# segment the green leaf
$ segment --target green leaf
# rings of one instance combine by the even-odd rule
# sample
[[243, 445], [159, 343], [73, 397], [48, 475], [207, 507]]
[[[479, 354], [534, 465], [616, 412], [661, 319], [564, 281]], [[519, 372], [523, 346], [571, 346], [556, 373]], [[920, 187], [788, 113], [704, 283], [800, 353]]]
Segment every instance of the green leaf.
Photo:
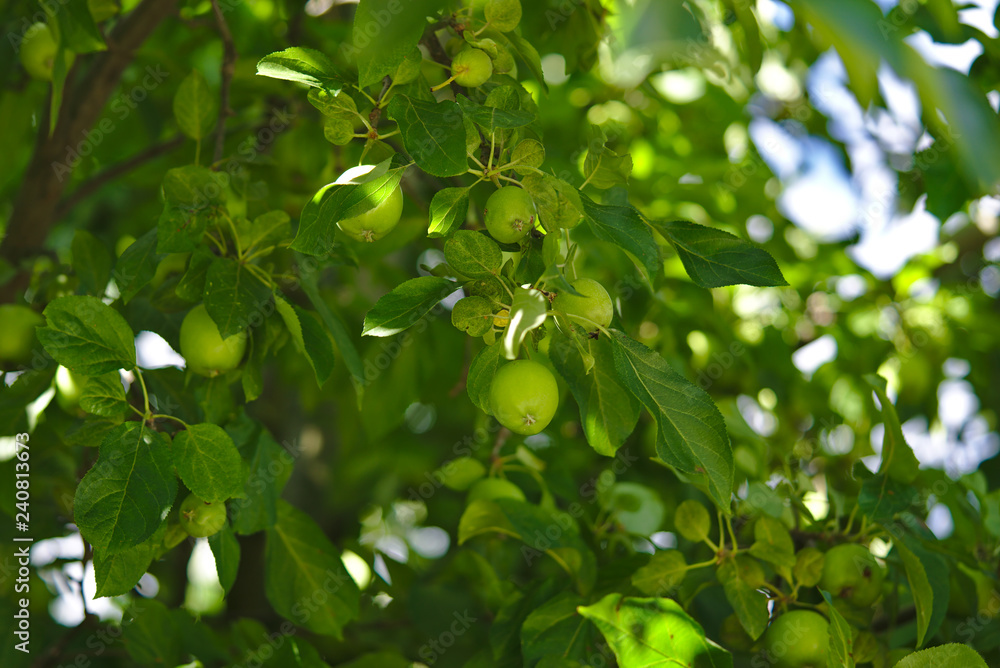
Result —
[[373, 209], [389, 198], [398, 187], [406, 165], [400, 157], [382, 161], [369, 172], [348, 182], [328, 184], [319, 190], [303, 208], [295, 238], [290, 247], [294, 250], [313, 256], [325, 256], [331, 253], [338, 228], [338, 222]]
[[846, 668], [854, 668], [855, 664], [853, 656], [853, 630], [840, 612], [835, 608], [833, 596], [828, 592], [821, 589], [821, 593], [827, 604], [827, 613], [830, 618], [829, 631], [829, 661], [831, 666], [842, 666]]
[[987, 668], [987, 664], [979, 654], [967, 645], [955, 643], [950, 643], [913, 653], [906, 657], [896, 664], [895, 668]]
[[656, 451], [662, 460], [686, 475], [702, 481], [719, 510], [728, 514], [730, 510], [734, 472], [733, 454], [722, 416], [706, 392], [678, 374], [656, 353], [620, 332], [612, 331], [612, 338], [616, 371], [621, 382], [653, 416], [657, 424]]
[[890, 522], [894, 516], [910, 507], [918, 499], [918, 492], [914, 487], [900, 483], [894, 481], [886, 475], [879, 474], [864, 481], [858, 497], [858, 507], [871, 520], [882, 523]]
[[208, 541], [214, 557], [220, 584], [226, 593], [230, 593], [237, 576], [241, 553], [239, 543], [232, 529], [227, 526], [220, 531], [209, 537]]
[[752, 585], [739, 577], [731, 577], [724, 582], [723, 586], [725, 597], [732, 607], [737, 618], [744, 629], [753, 640], [757, 640], [764, 632], [767, 627], [769, 619], [768, 602], [767, 596], [758, 590]]
[[314, 371], [318, 385], [322, 387], [333, 373], [335, 362], [332, 339], [314, 314], [291, 304], [279, 297], [275, 296], [277, 310], [289, 331], [296, 349], [307, 358]]
[[277, 523], [268, 530], [265, 554], [265, 592], [268, 600], [277, 612], [287, 619], [315, 633], [343, 639], [343, 626], [358, 617], [360, 592], [343, 565], [339, 553], [320, 528], [309, 516], [284, 501], [279, 501]]
[[811, 587], [819, 583], [822, 577], [823, 566], [825, 559], [825, 554], [817, 548], [811, 547], [806, 547], [799, 551], [796, 557], [796, 562], [793, 568], [794, 578], [800, 586]]
[[600, 189], [606, 189], [616, 186], [626, 186], [633, 167], [632, 159], [628, 152], [620, 156], [606, 146], [607, 138], [600, 126], [592, 126], [595, 136], [591, 142], [584, 163], [583, 171], [587, 182]]
[[245, 249], [253, 249], [262, 250], [285, 241], [291, 237], [291, 219], [285, 211], [279, 210], [272, 210], [258, 216], [251, 222], [245, 236], [241, 236], [241, 241]]
[[205, 423], [190, 426], [176, 435], [173, 442], [174, 464], [181, 479], [192, 492], [207, 502], [220, 502], [242, 494], [245, 480], [242, 459], [230, 436], [219, 426]]
[[61, 45], [79, 54], [103, 51], [107, 49], [104, 39], [91, 14], [87, 2], [68, 2], [59, 4], [55, 11], [50, 15], [58, 28], [54, 32], [59, 35]]
[[654, 666], [684, 665], [693, 668], [731, 668], [733, 664], [730, 654], [707, 638], [701, 626], [674, 601], [666, 598], [633, 598], [612, 592], [595, 604], [578, 608], [579, 613], [592, 621], [602, 633], [616, 656], [621, 668], [643, 668]]
[[567, 337], [559, 336], [551, 342], [549, 355], [556, 370], [566, 381], [580, 409], [580, 420], [589, 445], [601, 455], [612, 456], [634, 430], [639, 416], [638, 404], [633, 396], [619, 384], [615, 371], [613, 358], [608, 347], [597, 342], [588, 342], [588, 349], [594, 360], [594, 366], [588, 372], [578, 350]]
[[207, 81], [201, 72], [196, 69], [181, 81], [173, 100], [173, 112], [178, 126], [184, 134], [193, 139], [199, 141], [207, 137], [215, 126], [216, 122], [218, 106], [217, 99], [210, 89]]
[[96, 587], [95, 597], [119, 596], [129, 593], [138, 583], [147, 570], [160, 549], [167, 524], [161, 521], [160, 527], [150, 538], [136, 546], [112, 553], [95, 549], [93, 559]]
[[292, 47], [267, 55], [258, 62], [257, 74], [261, 76], [292, 81], [313, 87], [323, 89], [335, 95], [340, 92], [344, 81], [331, 60], [323, 53], [314, 49], [303, 47]]
[[583, 659], [587, 654], [587, 648], [591, 641], [588, 621], [577, 612], [577, 607], [585, 603], [584, 599], [569, 592], [563, 592], [530, 613], [524, 621], [520, 633], [523, 656], [526, 666], [532, 666], [542, 658], [554, 656], [566, 658], [572, 657]]
[[222, 337], [227, 338], [245, 331], [249, 327], [262, 320], [270, 305], [272, 294], [270, 287], [238, 261], [232, 258], [217, 257], [207, 269], [204, 302], [207, 311], [217, 326]]
[[631, 577], [631, 584], [644, 594], [652, 596], [667, 596], [683, 582], [687, 572], [687, 564], [682, 552], [674, 549], [656, 552], [647, 564], [634, 572]]
[[904, 541], [894, 541], [894, 549], [898, 554], [903, 564], [916, 610], [916, 617], [917, 647], [923, 645], [930, 625], [932, 612], [934, 607], [934, 594], [927, 572], [921, 560]]
[[661, 263], [658, 246], [648, 225], [646, 225], [638, 211], [629, 206], [600, 205], [585, 196], [581, 196], [584, 211], [591, 228], [598, 238], [617, 246], [629, 254], [643, 272], [645, 278], [649, 283], [660, 273]]
[[520, 0], [490, 0], [484, 8], [484, 12], [487, 22], [494, 28], [503, 32], [509, 32], [515, 29], [521, 21], [522, 11]]
[[535, 119], [535, 114], [524, 110], [506, 110], [490, 106], [476, 104], [463, 95], [458, 95], [457, 100], [463, 114], [482, 127], [490, 134], [499, 129], [511, 129], [526, 126]]
[[277, 501], [294, 468], [295, 458], [273, 439], [270, 433], [259, 424], [243, 416], [236, 423], [229, 426], [227, 431], [239, 448], [242, 458], [248, 462], [249, 474], [244, 484], [243, 497], [230, 500], [227, 506], [235, 533], [249, 535], [273, 526], [277, 517]]
[[708, 289], [739, 284], [758, 286], [783, 286], [788, 285], [775, 260], [764, 250], [727, 232], [686, 221], [652, 221], [652, 225], [674, 246], [688, 274], [697, 285]]
[[208, 269], [217, 256], [211, 250], [204, 246], [199, 246], [191, 253], [186, 271], [181, 277], [175, 287], [175, 295], [190, 302], [199, 302], [203, 300]]
[[677, 506], [674, 515], [674, 522], [676, 530], [685, 538], [693, 542], [703, 542], [710, 534], [712, 525], [711, 518], [707, 509], [702, 503], [693, 499], [686, 499]]
[[157, 237], [157, 251], [161, 253], [188, 252], [197, 248], [209, 223], [213, 221], [217, 208], [222, 206], [225, 189], [221, 184], [219, 174], [203, 167], [190, 165], [169, 170], [164, 177], [161, 188], [164, 201], [164, 208], [158, 220]]
[[80, 407], [85, 411], [92, 414], [112, 419], [117, 422], [121, 422], [128, 409], [125, 391], [119, 372], [115, 371], [98, 376], [94, 376], [87, 379], [83, 386], [80, 398]]
[[467, 391], [471, 401], [481, 410], [488, 415], [493, 414], [490, 398], [490, 388], [496, 373], [502, 365], [507, 363], [502, 354], [502, 345], [494, 344], [483, 348], [479, 351], [470, 364], [466, 385]]
[[158, 229], [152, 229], [134, 242], [124, 251], [118, 259], [113, 273], [113, 277], [121, 295], [123, 302], [127, 304], [142, 288], [146, 286], [155, 274], [156, 268], [164, 256], [156, 250], [158, 239]]
[[582, 198], [578, 190], [559, 178], [547, 174], [529, 173], [522, 181], [522, 185], [530, 194], [539, 214], [539, 221], [547, 231], [552, 232], [562, 228], [573, 228], [582, 220], [584, 209]]
[[136, 355], [133, 332], [121, 314], [105, 304], [99, 298], [88, 296], [67, 296], [57, 298], [48, 304], [43, 313], [46, 319], [46, 326], [36, 328], [36, 336], [49, 354], [58, 362], [73, 372], [88, 376], [105, 374], [123, 368], [130, 371], [135, 365]]
[[444, 278], [429, 276], [423, 276], [406, 281], [379, 299], [365, 317], [362, 335], [384, 337], [394, 335], [412, 326], [425, 316], [445, 297], [452, 293], [457, 287], [454, 282]]
[[879, 473], [888, 475], [892, 480], [905, 484], [912, 483], [918, 473], [919, 463], [910, 447], [905, 440], [898, 415], [886, 392], [887, 381], [880, 376], [870, 374], [863, 377], [869, 383], [878, 397], [884, 422], [884, 433]]
[[74, 520], [85, 539], [97, 549], [112, 553], [137, 545], [153, 535], [173, 503], [177, 489], [170, 452], [170, 443], [167, 435], [147, 429], [143, 422], [126, 422], [110, 431], [101, 444], [98, 461], [86, 474], [77, 488], [74, 503]]
[[465, 173], [468, 168], [465, 134], [453, 130], [464, 122], [461, 108], [454, 101], [431, 102], [413, 99], [402, 94], [395, 94], [386, 107], [387, 115], [398, 124], [404, 147], [417, 165], [424, 171], [435, 176], [444, 177], [456, 176]]
[[395, 0], [360, 0], [354, 18], [353, 41], [349, 44], [345, 42], [340, 48], [342, 55], [356, 57], [359, 74], [359, 83], [362, 88], [378, 83], [386, 76], [394, 75], [400, 64], [417, 45], [427, 25], [426, 17], [434, 15], [439, 7], [428, 0], [410, 0], [406, 3]]
[[360, 407], [364, 389], [367, 381], [362, 360], [353, 339], [349, 333], [346, 325], [338, 314], [332, 310], [319, 293], [316, 283], [316, 273], [311, 274], [300, 277], [300, 285], [321, 318], [329, 333], [333, 338], [344, 362], [353, 379], [359, 407]]
[[459, 330], [465, 332], [470, 336], [478, 337], [483, 335], [493, 327], [493, 311], [491, 302], [483, 297], [471, 296], [459, 300], [453, 308], [451, 317], [452, 323]]
[[505, 331], [502, 343], [504, 356], [509, 360], [517, 359], [519, 349], [528, 333], [544, 324], [548, 307], [548, 300], [541, 291], [527, 285], [515, 289], [511, 307], [509, 311], [510, 321]]
[[428, 231], [428, 237], [434, 238], [447, 236], [462, 226], [467, 218], [469, 202], [468, 188], [444, 188], [436, 192], [431, 201], [429, 209], [430, 220]]
[[445, 258], [450, 268], [469, 278], [474, 278], [491, 276], [499, 274], [503, 258], [501, 250], [495, 241], [484, 234], [477, 232], [465, 230], [460, 230], [444, 243]]
[[[906, 533], [900, 539], [895, 539], [893, 544], [897, 546], [901, 556], [907, 551], [918, 560], [926, 574], [932, 595], [930, 601], [925, 598], [925, 591], [921, 593], [922, 602], [918, 605], [914, 594], [914, 600], [919, 612], [920, 606], [929, 607], [930, 611], [926, 631], [922, 637], [928, 641], [936, 636], [948, 612], [948, 604], [951, 597], [951, 568], [948, 561], [940, 554], [927, 548], [914, 534]], [[907, 575], [909, 578], [909, 567], [905, 558], [904, 560], [907, 570]], [[917, 647], [923, 643], [918, 640]], [[922, 618], [918, 611], [918, 619]], [[920, 626], [918, 621], [918, 635]], [[928, 531], [927, 536], [932, 537]]]
[[[536, 173], [532, 170], [540, 168], [544, 161], [545, 155], [544, 145], [537, 140], [528, 138], [519, 142], [512, 152], [510, 164], [512, 165], [515, 172], [522, 176]], [[536, 200], [536, 207], [538, 207], [541, 215], [542, 208]], [[569, 184], [565, 184], [570, 188]]]
[[794, 545], [789, 531], [781, 521], [767, 516], [761, 516], [754, 525], [754, 533], [755, 541], [749, 550], [752, 555], [775, 565], [790, 568], [795, 567], [796, 559], [794, 552]]
[[124, 613], [122, 623], [124, 646], [132, 660], [141, 665], [153, 664], [163, 666], [176, 666], [181, 663], [183, 655], [181, 634], [174, 618], [164, 604], [154, 599], [139, 598], [132, 601]]
[[548, 554], [576, 581], [577, 589], [580, 593], [586, 593], [592, 588], [596, 578], [596, 558], [580, 537], [577, 523], [569, 514], [558, 511], [553, 512], [520, 500], [502, 498], [495, 500], [476, 500], [469, 504], [459, 521], [459, 545], [478, 535], [493, 533], [499, 533], [511, 536], [525, 543], [520, 550], [528, 566], [543, 553]]
[[531, 42], [514, 32], [504, 34], [494, 30], [484, 31], [483, 36], [495, 40], [498, 44], [506, 46], [522, 60], [538, 83], [544, 93], [548, 94], [548, 89], [542, 69], [540, 55]]
[[113, 260], [110, 251], [92, 234], [85, 230], [77, 230], [74, 236], [71, 247], [73, 269], [80, 281], [80, 286], [85, 293], [98, 297], [103, 297], [112, 271]]

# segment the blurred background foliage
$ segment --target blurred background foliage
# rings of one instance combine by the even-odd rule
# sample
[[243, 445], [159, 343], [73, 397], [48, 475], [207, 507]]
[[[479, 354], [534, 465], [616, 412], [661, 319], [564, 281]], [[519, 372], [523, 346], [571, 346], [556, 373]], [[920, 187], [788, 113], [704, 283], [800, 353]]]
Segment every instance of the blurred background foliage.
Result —
[[[877, 465], [884, 427], [864, 374], [884, 375], [910, 444], [930, 476], [946, 483], [919, 508], [944, 550], [975, 571], [996, 574], [1000, 561], [999, 464], [1000, 354], [998, 195], [1000, 176], [1000, 43], [995, 2], [823, 0], [689, 0], [539, 0], [526, 4], [522, 32], [541, 54], [548, 94], [539, 83], [521, 74], [540, 111], [548, 168], [578, 186], [592, 125], [600, 126], [615, 151], [632, 155], [633, 169], [625, 197], [652, 219], [690, 219], [758, 242], [777, 258], [789, 287], [701, 289], [690, 283], [678, 258], [664, 245], [666, 277], [649, 287], [622, 251], [590, 239], [578, 270], [610, 288], [624, 328], [710, 392], [726, 416], [735, 451], [740, 498], [778, 517], [803, 502], [821, 521], [838, 518], [858, 487], [855, 466]], [[493, 445], [486, 418], [465, 397], [462, 374], [478, 346], [450, 325], [446, 312], [409, 339], [360, 339], [360, 322], [377, 297], [441, 259], [441, 242], [425, 236], [428, 201], [443, 183], [421, 174], [407, 181], [403, 223], [382, 243], [347, 250], [323, 276], [321, 293], [350, 325], [374, 379], [359, 397], [342, 363], [322, 390], [290, 345], [266, 371], [265, 393], [245, 410], [299, 455], [284, 496], [316, 518], [334, 543], [355, 553], [379, 572], [364, 591], [374, 602], [342, 643], [316, 638], [331, 664], [384, 645], [387, 637], [409, 657], [451, 623], [452, 610], [489, 618], [504, 587], [478, 553], [453, 545], [464, 495], [435, 485], [428, 474], [469, 446], [483, 460]], [[217, 91], [222, 51], [208, 1], [185, 0], [136, 55], [104, 116], [112, 130], [95, 135], [70, 176], [65, 205], [36, 265], [32, 291], [41, 303], [75, 286], [65, 269], [74, 232], [87, 229], [110, 250], [123, 235], [142, 236], [160, 213], [159, 187], [164, 170], [192, 162], [194, 142], [179, 140], [170, 105], [182, 78], [197, 69]], [[310, 196], [360, 158], [360, 143], [338, 148], [323, 141], [323, 118], [293, 86], [254, 75], [258, 58], [291, 45], [312, 46], [333, 56], [349, 37], [355, 5], [328, 0], [224, 2], [237, 51], [226, 152], [240, 168], [231, 196], [245, 198], [248, 216], [279, 207], [295, 219]], [[185, 584], [199, 557], [187, 546], [152, 568], [160, 599], [216, 617], [278, 623], [262, 595], [260, 536], [245, 539], [239, 577], [224, 607], [210, 589]], [[44, 118], [49, 87], [29, 78], [9, 52], [0, 62], [0, 140], [6, 163], [0, 174], [0, 229], [4, 225]], [[34, 527], [49, 536], [63, 536], [82, 446], [65, 434], [75, 415], [51, 404], [37, 426], [35, 498], [56, 500], [35, 506]], [[556, 497], [571, 503], [611, 465], [583, 441], [573, 399], [564, 391], [561, 411], [545, 435], [526, 440]], [[52, 544], [45, 596], [34, 599], [38, 639], [55, 639], [62, 631], [42, 618], [74, 624], [83, 613], [58, 568], [80, 558], [68, 542]], [[619, 477], [654, 489], [665, 518], [695, 491], [652, 462], [653, 425], [644, 419], [626, 447], [639, 460]], [[131, 321], [146, 322], [175, 350], [184, 307], [149, 289], [129, 304]], [[716, 639], [727, 608], [717, 586], [694, 599], [693, 614]], [[473, 625], [435, 665], [460, 666], [487, 642], [488, 625]], [[39, 6], [27, 0], [1, 2], [4, 33], [17, 33]], [[1000, 662], [1000, 623], [991, 616], [975, 642], [992, 666]], [[996, 587], [995, 577], [960, 583], [971, 599], [955, 605], [972, 615]], [[190, 404], [180, 371], [152, 394]], [[526, 574], [518, 549], [508, 545], [495, 572]], [[105, 182], [100, 175], [154, 148], [161, 152]], [[469, 212], [475, 222], [491, 189], [479, 185]], [[677, 544], [669, 519], [654, 532], [657, 544]], [[541, 491], [530, 475], [510, 474], [534, 499]], [[603, 578], [633, 566], [625, 560], [604, 565]], [[145, 350], [148, 365], [164, 357], [153, 341]], [[950, 619], [941, 638], [963, 641]], [[113, 616], [116, 604], [105, 600], [98, 614]], [[603, 512], [598, 502], [585, 505], [588, 517]], [[889, 643], [913, 645], [904, 632]]]

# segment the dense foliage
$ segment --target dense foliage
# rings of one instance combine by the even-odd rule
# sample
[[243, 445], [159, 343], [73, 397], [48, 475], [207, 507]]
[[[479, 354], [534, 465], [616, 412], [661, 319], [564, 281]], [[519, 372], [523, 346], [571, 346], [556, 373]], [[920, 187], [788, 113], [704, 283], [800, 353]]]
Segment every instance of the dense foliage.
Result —
[[[355, 4], [316, 0], [13, 0], [0, 4], [11, 50], [0, 66], [0, 140], [8, 166], [0, 175], [0, 364], [0, 507], [4, 513], [1, 615], [14, 623], [0, 653], [2, 666], [653, 666], [983, 666], [1000, 664], [1000, 469], [997, 465], [1000, 349], [997, 345], [1000, 40], [949, 1], [775, 0], [362, 0]], [[979, 47], [967, 72], [928, 63], [916, 40]], [[914, 252], [899, 251], [914, 224], [931, 222], [932, 241]], [[827, 225], [844, 199], [854, 202], [844, 226]]]

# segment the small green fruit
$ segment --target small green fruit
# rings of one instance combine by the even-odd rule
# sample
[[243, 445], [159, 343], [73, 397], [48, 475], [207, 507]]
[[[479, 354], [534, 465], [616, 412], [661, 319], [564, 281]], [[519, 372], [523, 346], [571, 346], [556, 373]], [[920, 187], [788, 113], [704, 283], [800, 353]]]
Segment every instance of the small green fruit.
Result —
[[496, 191], [489, 197], [484, 214], [486, 227], [490, 234], [498, 241], [502, 243], [515, 243], [521, 240], [532, 228], [535, 220], [535, 210], [533, 202], [529, 194], [524, 189], [514, 186], [505, 186]]
[[[19, 54], [20, 60], [26, 71], [35, 79], [47, 81], [51, 80], [58, 47], [52, 31], [47, 24], [39, 22], [29, 27], [22, 40]], [[71, 56], [68, 52], [66, 56], [68, 66]]]
[[26, 363], [30, 357], [35, 338], [35, 328], [44, 325], [45, 320], [41, 315], [26, 306], [15, 304], [2, 304], [0, 310], [0, 362], [8, 362], [16, 364]]
[[468, 493], [467, 500], [468, 503], [478, 500], [494, 500], [502, 498], [508, 498], [521, 501], [525, 501], [525, 497], [521, 489], [511, 482], [507, 480], [498, 478], [486, 478], [480, 480], [473, 484]]
[[764, 636], [764, 648], [766, 655], [767, 665], [776, 668], [828, 668], [829, 624], [823, 616], [813, 611], [795, 610], [784, 614], [771, 623]]
[[826, 553], [823, 568], [823, 573], [820, 584], [822, 588], [860, 608], [869, 607], [880, 597], [884, 574], [881, 567], [866, 546], [851, 543], [838, 545], [832, 548]]
[[502, 366], [495, 376], [490, 389], [490, 399], [494, 415], [501, 424], [516, 433], [524, 435], [536, 434], [543, 430], [551, 421], [557, 411], [559, 394], [557, 382], [551, 371], [541, 364], [530, 360], [518, 360]]
[[482, 50], [470, 47], [459, 52], [452, 61], [452, 72], [455, 82], [464, 87], [478, 87], [485, 83], [493, 74], [493, 64], [488, 54]]
[[486, 468], [480, 461], [469, 457], [459, 457], [443, 464], [439, 470], [442, 484], [458, 492], [467, 489], [486, 474]]
[[180, 337], [181, 355], [185, 358], [188, 368], [198, 374], [213, 377], [236, 368], [242, 359], [247, 347], [247, 336], [244, 332], [223, 339], [216, 324], [207, 312], [203, 303], [191, 309], [181, 324]]
[[56, 399], [59, 406], [68, 413], [72, 414], [76, 412], [79, 406], [80, 397], [82, 396], [82, 389], [86, 379], [73, 374], [66, 367], [58, 366], [55, 379], [56, 385]]
[[[341, 220], [337, 224], [340, 229], [353, 239], [364, 242], [373, 242], [382, 238], [395, 228], [400, 219], [403, 206], [403, 198], [401, 187], [397, 186], [387, 198], [372, 208], [360, 214]], [[336, 184], [361, 183], [368, 181], [368, 175], [375, 167], [371, 165], [364, 165], [348, 170], [337, 179]]]
[[575, 316], [595, 323], [594, 325], [571, 319], [574, 324], [578, 324], [589, 330], [594, 330], [600, 327], [609, 327], [613, 317], [613, 304], [608, 293], [600, 283], [588, 278], [581, 278], [571, 283], [572, 287], [583, 296], [574, 295], [568, 292], [560, 292], [553, 303], [553, 308], [570, 316]]
[[209, 537], [221, 530], [226, 525], [226, 508], [224, 502], [209, 503], [193, 494], [189, 494], [181, 504], [179, 512], [180, 525], [191, 537]]

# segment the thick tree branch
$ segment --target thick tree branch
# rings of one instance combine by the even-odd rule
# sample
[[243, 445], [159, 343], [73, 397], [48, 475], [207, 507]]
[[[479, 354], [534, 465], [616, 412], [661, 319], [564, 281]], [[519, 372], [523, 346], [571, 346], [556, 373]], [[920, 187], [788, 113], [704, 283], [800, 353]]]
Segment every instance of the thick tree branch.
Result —
[[[71, 90], [67, 90], [52, 135], [40, 138], [15, 200], [5, 237], [0, 245], [0, 256], [15, 264], [28, 255], [35, 253], [43, 244], [55, 219], [55, 214], [73, 168], [74, 148], [89, 141], [86, 132], [95, 125], [109, 99], [118, 86], [122, 73], [131, 61], [134, 53], [164, 19], [175, 11], [179, 0], [143, 0], [137, 7], [123, 18], [107, 38], [108, 50], [93, 57], [91, 66]], [[0, 289], [0, 301], [10, 301], [26, 285], [27, 277], [23, 273]], [[48, 124], [44, 118], [39, 125], [39, 133], [44, 134]], [[159, 72], [150, 72], [150, 77], [159, 78]]]
[[226, 117], [232, 114], [229, 104], [231, 81], [234, 73], [237, 54], [231, 32], [217, 0], [211, 2], [224, 50], [221, 68], [221, 96], [216, 132], [216, 141], [213, 159], [213, 163], [217, 163], [221, 160], [224, 150]]

